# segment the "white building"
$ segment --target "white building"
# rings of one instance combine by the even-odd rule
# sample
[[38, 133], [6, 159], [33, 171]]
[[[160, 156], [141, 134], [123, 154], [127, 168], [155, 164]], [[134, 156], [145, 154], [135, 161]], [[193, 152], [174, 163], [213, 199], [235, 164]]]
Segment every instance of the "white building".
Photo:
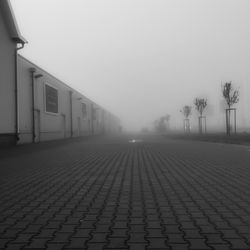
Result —
[[103, 108], [41, 68], [31, 62], [17, 53], [25, 45], [26, 41], [21, 35], [17, 25], [10, 5], [9, 0], [1, 0], [0, 3], [0, 144], [39, 142], [39, 141], [59, 139], [79, 136], [118, 132], [120, 127], [120, 123], [119, 119]]

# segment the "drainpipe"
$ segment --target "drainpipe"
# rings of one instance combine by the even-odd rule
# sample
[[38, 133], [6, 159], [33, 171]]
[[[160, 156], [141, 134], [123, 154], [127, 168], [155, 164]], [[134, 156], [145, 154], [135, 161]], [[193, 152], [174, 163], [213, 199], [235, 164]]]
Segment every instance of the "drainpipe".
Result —
[[72, 91], [68, 92], [70, 93], [70, 117], [71, 131], [71, 137], [73, 137], [73, 105], [72, 100], [73, 102], [72, 97], [73, 92]]
[[31, 76], [31, 83], [32, 99], [32, 142], [35, 143], [35, 136], [36, 138], [35, 131], [35, 114], [34, 112], [35, 108], [34, 93], [34, 75], [36, 71], [36, 69], [34, 68], [30, 68]]
[[15, 129], [16, 145], [20, 138], [19, 137], [19, 107], [18, 100], [19, 102], [18, 95], [18, 60], [17, 62], [18, 54], [18, 50], [23, 49], [24, 47], [24, 43], [21, 43], [21, 46], [15, 48], [15, 91], [14, 89], [15, 95]]
[[35, 127], [35, 79], [39, 78], [43, 76], [44, 75], [40, 74], [35, 75], [36, 69], [34, 68], [30, 68], [31, 76], [31, 83], [32, 99], [32, 142], [35, 143], [36, 134]]

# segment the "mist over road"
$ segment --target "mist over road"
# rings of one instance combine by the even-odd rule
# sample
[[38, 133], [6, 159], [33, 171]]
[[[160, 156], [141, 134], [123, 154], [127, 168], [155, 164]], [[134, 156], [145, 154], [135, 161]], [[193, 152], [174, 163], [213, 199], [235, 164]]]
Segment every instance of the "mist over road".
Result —
[[6, 150], [0, 157], [0, 249], [178, 249], [250, 249], [250, 149], [246, 146], [229, 145], [213, 143], [173, 140], [155, 136], [133, 136], [70, 140], [66, 143], [58, 142], [42, 143], [34, 146], [28, 145]]

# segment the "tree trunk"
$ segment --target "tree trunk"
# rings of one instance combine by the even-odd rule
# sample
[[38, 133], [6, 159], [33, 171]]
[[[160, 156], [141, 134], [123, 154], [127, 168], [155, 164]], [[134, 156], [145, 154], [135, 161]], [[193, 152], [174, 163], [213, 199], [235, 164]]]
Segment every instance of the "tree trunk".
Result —
[[202, 122], [201, 115], [198, 119], [199, 133], [202, 134]]

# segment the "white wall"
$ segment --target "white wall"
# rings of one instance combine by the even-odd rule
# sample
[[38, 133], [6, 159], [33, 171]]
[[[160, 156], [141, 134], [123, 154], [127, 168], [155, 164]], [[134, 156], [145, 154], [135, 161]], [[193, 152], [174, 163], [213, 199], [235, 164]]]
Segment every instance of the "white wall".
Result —
[[[91, 135], [97, 135], [102, 133], [104, 122], [101, 107], [80, 93], [76, 91], [58, 79], [18, 54], [17, 62], [18, 94], [19, 116], [19, 131], [20, 141], [17, 143], [27, 143], [33, 141], [33, 115], [35, 112], [35, 141], [41, 141], [59, 139], [71, 137], [71, 129], [73, 137]], [[16, 113], [15, 106], [15, 53], [16, 43], [12, 40], [3, 18], [1, 10], [0, 12], [0, 101], [0, 136], [8, 134], [15, 136]], [[58, 113], [49, 113], [45, 111], [45, 83], [58, 90]], [[32, 100], [32, 80], [31, 67], [36, 69], [35, 75], [42, 74], [42, 77], [34, 79], [34, 94], [35, 104], [33, 113]], [[87, 116], [83, 117], [82, 107], [82, 103], [87, 104]], [[92, 122], [92, 106], [97, 110], [96, 119]], [[72, 92], [72, 112], [71, 109], [71, 104], [70, 92]], [[71, 126], [71, 111], [73, 116], [72, 123], [72, 129]], [[106, 122], [106, 126], [110, 126], [110, 122]]]
[[[72, 125], [73, 137], [81, 136], [92, 135], [92, 107], [97, 110], [96, 114], [96, 118], [93, 122], [94, 135], [102, 134], [104, 130], [102, 129], [104, 124], [108, 127], [105, 130], [111, 131], [115, 126], [116, 121], [111, 114], [109, 117], [110, 121], [104, 123], [102, 113], [103, 108], [96, 104], [80, 93], [74, 90], [56, 78], [23, 57], [19, 55], [18, 58], [18, 76], [20, 87], [19, 95], [20, 115], [20, 143], [32, 142], [32, 76], [30, 71], [31, 67], [36, 69], [35, 76], [42, 73], [42, 77], [34, 79], [35, 91], [34, 99], [35, 99], [35, 111], [39, 119], [35, 119], [36, 137], [36, 141], [41, 141], [67, 138], [71, 137], [71, 117], [70, 92], [72, 92]], [[45, 83], [58, 90], [58, 113], [54, 114], [46, 112], [45, 107]], [[87, 116], [83, 117], [82, 107], [82, 103], [87, 104]]]
[[15, 49], [16, 45], [11, 39], [7, 29], [5, 25], [1, 11], [0, 12], [0, 118], [1, 116], [0, 123], [0, 134], [9, 133], [15, 133]]

